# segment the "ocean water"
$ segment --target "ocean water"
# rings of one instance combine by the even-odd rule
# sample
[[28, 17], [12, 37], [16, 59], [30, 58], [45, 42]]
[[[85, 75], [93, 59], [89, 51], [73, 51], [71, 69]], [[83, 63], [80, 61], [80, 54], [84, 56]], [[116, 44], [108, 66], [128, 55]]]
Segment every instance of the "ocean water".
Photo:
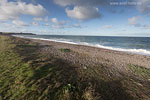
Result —
[[81, 45], [85, 45], [97, 47], [102, 48], [114, 50], [127, 52], [130, 53], [134, 53], [143, 55], [147, 55], [150, 56], [150, 37], [122, 37], [106, 36], [74, 36], [58, 35], [20, 35], [22, 36], [17, 36], [19, 37], [35, 39], [45, 40], [50, 41], [61, 42], [65, 43]]

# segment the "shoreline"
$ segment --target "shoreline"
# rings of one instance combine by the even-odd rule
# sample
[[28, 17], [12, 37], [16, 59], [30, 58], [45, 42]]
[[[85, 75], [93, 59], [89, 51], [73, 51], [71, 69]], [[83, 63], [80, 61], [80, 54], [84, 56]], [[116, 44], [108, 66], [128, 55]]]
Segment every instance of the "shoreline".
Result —
[[33, 39], [25, 38], [21, 37], [17, 37], [19, 38], [28, 39], [34, 42], [36, 42], [42, 45], [49, 45], [56, 46], [57, 49], [64, 48], [68, 48], [74, 51], [80, 52], [83, 53], [83, 52], [90, 56], [90, 57], [94, 57], [95, 59], [98, 58], [103, 58], [107, 60], [111, 60], [109, 61], [111, 62], [117, 66], [122, 66], [122, 68], [127, 65], [132, 64], [148, 68], [150, 68], [150, 64], [149, 59], [150, 61], [150, 56], [142, 55], [128, 52], [113, 50], [108, 49], [104, 48], [96, 47], [87, 45], [73, 44], [65, 43], [54, 41], [47, 40]]
[[105, 100], [148, 100], [150, 97], [150, 89], [149, 85], [150, 81], [150, 70], [148, 66], [149, 64], [150, 57], [139, 55], [129, 54], [122, 52], [115, 51], [86, 46], [76, 45], [46, 41], [41, 40], [27, 39], [9, 36], [0, 36], [0, 76], [3, 76], [0, 79], [0, 98], [6, 100], [12, 99], [16, 100], [19, 99], [23, 100], [28, 99], [35, 100], [39, 99], [52, 100], [98, 100], [102, 99]]
[[13, 36], [16, 37], [27, 39], [31, 39], [38, 40], [47, 41], [61, 43], [70, 44], [84, 46], [94, 47], [97, 48], [110, 50], [114, 51], [123, 52], [130, 54], [133, 54], [146, 56], [150, 56], [150, 51], [149, 51], [145, 49], [129, 49], [121, 48], [117, 48], [106, 46], [105, 46], [98, 44], [92, 45], [94, 44], [84, 43], [80, 43], [82, 44], [73, 42], [65, 41], [59, 41], [50, 39], [38, 38], [32, 38], [20, 36]]

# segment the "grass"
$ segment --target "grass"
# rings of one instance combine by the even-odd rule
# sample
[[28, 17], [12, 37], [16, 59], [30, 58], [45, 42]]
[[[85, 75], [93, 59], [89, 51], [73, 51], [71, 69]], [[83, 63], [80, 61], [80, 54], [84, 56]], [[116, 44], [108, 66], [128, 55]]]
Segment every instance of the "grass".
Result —
[[79, 98], [79, 94], [77, 90], [76, 92], [76, 87], [72, 84], [75, 84], [75, 79], [76, 73], [74, 72], [74, 68], [69, 64], [61, 60], [53, 58], [53, 57], [46, 58], [41, 54], [37, 53], [37, 51], [38, 45], [27, 40], [20, 40], [7, 36], [0, 36], [0, 77], [1, 75], [0, 82], [0, 98], [5, 100], [14, 100], [18, 99], [25, 100], [50, 100], [48, 99], [57, 100], [71, 100], [69, 99], [75, 100], [77, 96], [74, 96], [74, 94], [78, 95], [77, 98]]
[[[121, 78], [115, 77], [116, 71], [110, 71], [114, 73], [109, 74], [109, 69], [111, 65], [106, 65], [88, 66], [86, 70], [81, 68], [78, 66], [70, 64], [71, 63], [63, 60], [64, 59], [59, 59], [52, 56], [48, 56], [43, 52], [39, 52], [39, 45], [28, 40], [22, 39], [6, 36], [0, 36], [0, 100], [144, 100], [148, 100], [150, 97], [150, 92], [149, 83], [143, 83], [134, 77], [128, 76], [122, 74]], [[149, 78], [149, 70], [147, 69], [140, 68], [136, 66], [130, 66], [131, 70], [135, 73], [132, 75], [143, 75]], [[68, 49], [61, 48], [62, 53], [65, 52], [72, 52]], [[142, 83], [142, 86], [138, 85]]]
[[130, 70], [136, 75], [141, 76], [145, 78], [150, 78], [150, 69], [145, 68], [141, 66], [135, 65], [129, 65]]
[[71, 52], [71, 50], [66, 48], [60, 48], [59, 50], [62, 52]]
[[23, 93], [29, 88], [27, 87], [26, 87], [24, 83], [26, 80], [30, 80], [33, 74], [33, 72], [29, 66], [29, 64], [24, 62], [22, 62], [22, 58], [20, 58], [18, 54], [13, 51], [13, 50], [16, 46], [15, 44], [11, 44], [10, 38], [8, 37], [0, 37], [0, 70], [0, 77], [1, 75], [0, 82], [0, 94], [1, 98], [6, 99], [8, 99], [13, 100], [15, 97], [23, 95]]

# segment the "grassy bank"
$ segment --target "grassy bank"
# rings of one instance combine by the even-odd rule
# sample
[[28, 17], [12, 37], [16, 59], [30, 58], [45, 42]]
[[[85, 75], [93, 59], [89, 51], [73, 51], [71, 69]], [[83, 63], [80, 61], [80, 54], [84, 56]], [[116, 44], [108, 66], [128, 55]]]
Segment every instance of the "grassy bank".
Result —
[[[149, 78], [149, 70], [141, 69], [136, 70], [136, 66], [130, 66], [129, 69], [132, 69], [131, 74], [127, 75], [123, 73], [119, 74], [116, 70], [108, 70], [112, 65], [104, 65], [90, 66], [85, 69], [81, 68], [77, 65], [75, 65], [61, 59], [56, 58], [52, 56], [47, 57], [43, 52], [40, 52], [40, 48], [42, 48], [45, 46], [34, 43], [29, 40], [21, 39], [8, 36], [0, 36], [0, 100], [144, 100], [148, 100], [150, 97], [150, 90], [148, 78]], [[69, 49], [60, 49], [59, 51], [63, 53], [66, 52], [73, 52]], [[147, 73], [143, 74], [146, 78], [146, 79], [142, 77], [138, 77], [139, 73]]]

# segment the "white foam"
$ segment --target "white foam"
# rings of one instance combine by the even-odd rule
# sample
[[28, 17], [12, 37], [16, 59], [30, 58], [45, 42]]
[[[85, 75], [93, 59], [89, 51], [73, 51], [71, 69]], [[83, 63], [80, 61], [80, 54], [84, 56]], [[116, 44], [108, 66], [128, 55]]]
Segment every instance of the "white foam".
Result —
[[143, 49], [128, 49], [116, 48], [105, 46], [97, 44], [96, 47], [98, 47], [112, 50], [120, 51], [132, 53], [143, 55], [147, 55], [150, 56], [150, 51]]

